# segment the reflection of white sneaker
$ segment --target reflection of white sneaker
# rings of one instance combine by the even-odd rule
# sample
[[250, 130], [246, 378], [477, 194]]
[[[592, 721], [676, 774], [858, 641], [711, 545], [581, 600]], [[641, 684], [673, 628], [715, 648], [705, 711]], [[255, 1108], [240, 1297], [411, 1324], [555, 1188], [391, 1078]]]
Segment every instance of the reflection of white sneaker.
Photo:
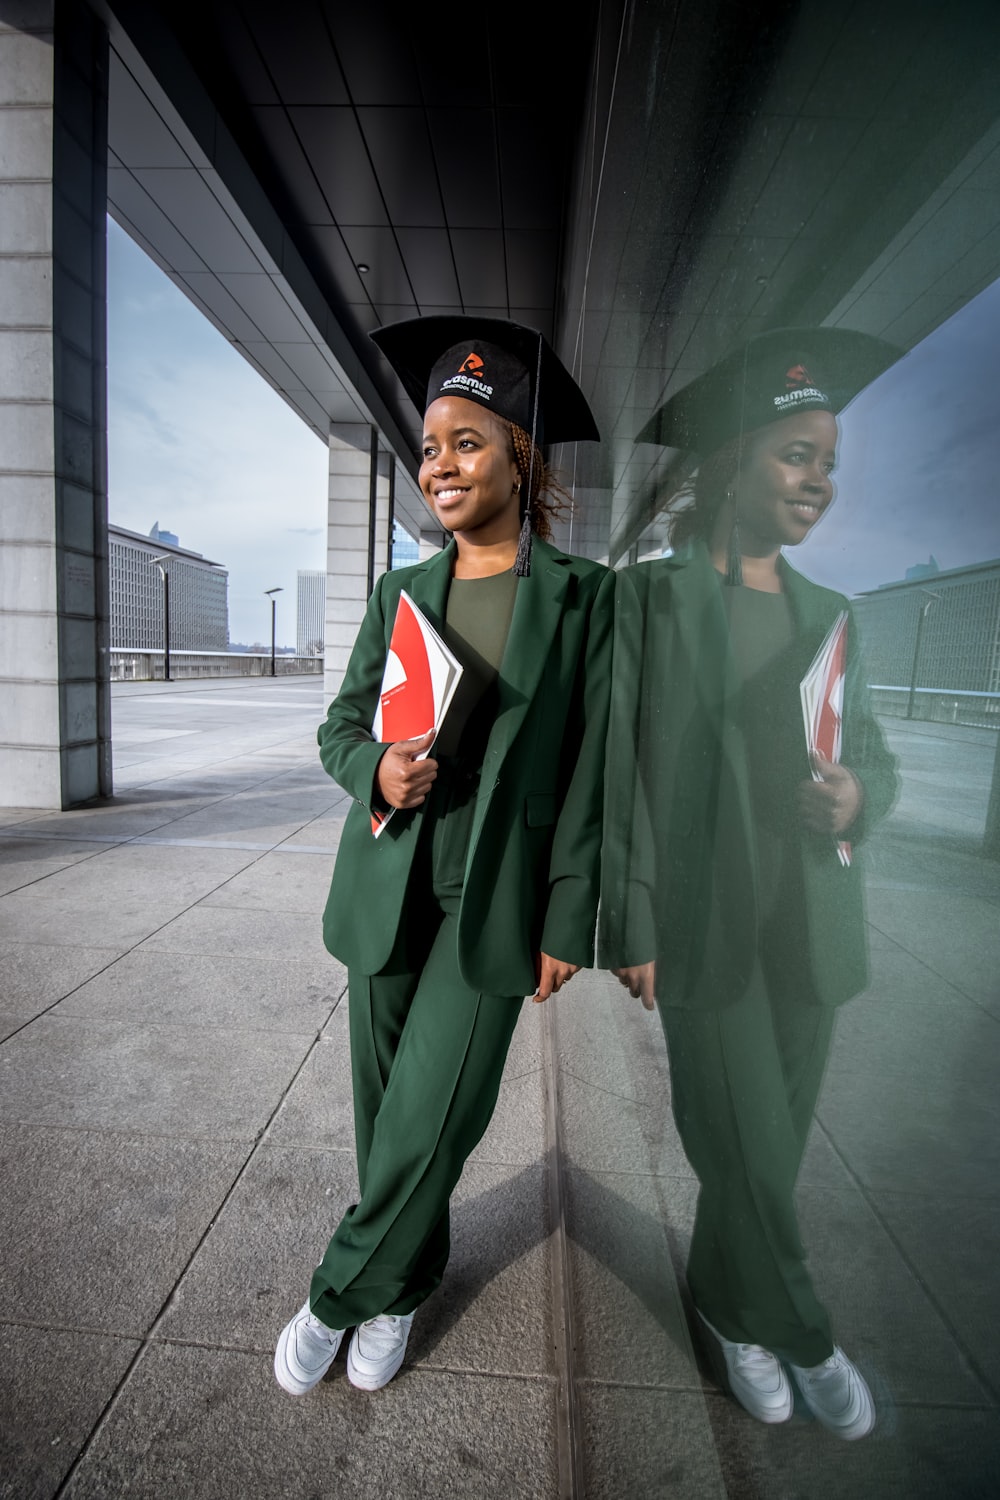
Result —
[[361, 1324], [356, 1328], [348, 1350], [347, 1363], [348, 1378], [355, 1387], [371, 1391], [378, 1390], [391, 1380], [402, 1365], [414, 1313], [403, 1316], [382, 1314]]
[[278, 1339], [274, 1359], [275, 1377], [284, 1390], [294, 1395], [304, 1394], [320, 1381], [332, 1363], [340, 1346], [344, 1330], [330, 1329], [312, 1314], [308, 1300], [281, 1332]]
[[761, 1345], [734, 1342], [726, 1339], [699, 1312], [698, 1317], [719, 1343], [725, 1360], [730, 1388], [735, 1399], [757, 1420], [770, 1424], [782, 1423], [790, 1418], [793, 1408], [793, 1395], [780, 1361]]
[[845, 1440], [856, 1440], [868, 1434], [875, 1425], [876, 1413], [871, 1393], [862, 1375], [838, 1346], [826, 1361], [813, 1367], [790, 1366], [806, 1404], [819, 1422], [833, 1433]]

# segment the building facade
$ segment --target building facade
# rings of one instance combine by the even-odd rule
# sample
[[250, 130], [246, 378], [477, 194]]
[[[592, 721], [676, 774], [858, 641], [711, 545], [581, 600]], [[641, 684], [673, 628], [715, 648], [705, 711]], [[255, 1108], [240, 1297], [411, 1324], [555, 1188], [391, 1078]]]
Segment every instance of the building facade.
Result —
[[162, 649], [164, 644], [164, 592], [162, 574], [154, 559], [161, 558], [169, 575], [170, 647], [175, 650], [227, 651], [229, 643], [228, 602], [228, 573], [225, 568], [195, 552], [164, 541], [168, 534], [155, 527], [156, 537], [146, 537], [114, 525], [108, 525], [112, 649]]
[[326, 573], [320, 570], [297, 570], [297, 618], [296, 651], [299, 656], [322, 656], [324, 647], [326, 591]]
[[[853, 604], [865, 647], [869, 681], [882, 686], [909, 687], [968, 692], [1000, 692], [1000, 558], [986, 562], [938, 572], [926, 566], [909, 570], [911, 576], [860, 596]], [[919, 656], [914, 673], [918, 625], [923, 611]]]

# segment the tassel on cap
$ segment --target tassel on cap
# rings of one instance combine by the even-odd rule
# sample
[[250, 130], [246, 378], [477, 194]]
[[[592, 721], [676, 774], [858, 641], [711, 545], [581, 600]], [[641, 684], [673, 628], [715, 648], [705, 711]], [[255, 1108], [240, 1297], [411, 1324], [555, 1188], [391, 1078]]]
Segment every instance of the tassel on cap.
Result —
[[739, 532], [738, 519], [734, 518], [733, 524], [729, 538], [727, 557], [727, 568], [725, 578], [726, 584], [735, 587], [743, 586], [743, 576]]
[[530, 510], [526, 508], [522, 522], [515, 561], [512, 570], [513, 574], [518, 577], [525, 577], [530, 576], [530, 570], [532, 547], [532, 532], [530, 516]]

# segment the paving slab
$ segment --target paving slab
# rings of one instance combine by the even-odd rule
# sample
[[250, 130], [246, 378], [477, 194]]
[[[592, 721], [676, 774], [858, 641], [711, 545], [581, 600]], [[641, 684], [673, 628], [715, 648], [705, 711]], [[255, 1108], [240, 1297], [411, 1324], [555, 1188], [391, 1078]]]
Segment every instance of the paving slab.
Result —
[[[143, 946], [111, 962], [117, 955], [109, 954], [104, 970], [95, 978], [78, 986], [58, 1007], [58, 1017], [174, 1026], [255, 1029], [310, 1034], [318, 1031], [327, 1023], [346, 988], [346, 969], [328, 954], [314, 961], [154, 952]], [[3, 970], [3, 955], [0, 951], [0, 974]]]
[[844, 1443], [820, 1427], [807, 1413], [798, 1409], [789, 1424], [769, 1428], [753, 1421], [733, 1402], [720, 1396], [709, 1399], [709, 1414], [728, 1495], [765, 1500], [820, 1496], [834, 1500], [940, 1500], [947, 1495], [966, 1500], [993, 1500], [1000, 1461], [1000, 1416], [993, 1410], [956, 1410], [945, 1405], [894, 1407], [875, 1391], [879, 1414], [875, 1430], [861, 1442]]
[[29, 1018], [43, 1011], [115, 961], [121, 955], [118, 948], [103, 948], [36, 945], [21, 943], [1, 943], [0, 948], [0, 1000], [5, 1011], [18, 1017]]
[[113, 846], [83, 864], [56, 872], [39, 885], [0, 897], [0, 941], [60, 945], [128, 948], [141, 941], [252, 861], [253, 854], [234, 850], [179, 849], [133, 845]]
[[0, 1119], [24, 1123], [71, 1126], [85, 1129], [127, 1130], [154, 1135], [204, 1135], [233, 1140], [252, 1140], [265, 1126], [313, 1041], [309, 1035], [267, 1031], [90, 1021], [82, 1018], [44, 1015], [8, 1039], [0, 1052]]
[[[684, 1392], [671, 1389], [645, 1389], [586, 1381], [579, 1384], [578, 1399], [581, 1412], [584, 1482], [587, 1500], [613, 1500], [624, 1495], [660, 1500], [677, 1495], [678, 1500], [724, 1500], [727, 1493], [710, 1431], [705, 1399], [699, 1392]], [[745, 1489], [729, 1492], [742, 1500], [755, 1492]]]
[[237, 1143], [142, 1137], [128, 1132], [95, 1132], [0, 1123], [3, 1191], [0, 1195], [0, 1223], [5, 1251], [0, 1271], [0, 1321], [142, 1338], [228, 1193], [246, 1157], [246, 1147]]
[[0, 1324], [0, 1361], [5, 1376], [0, 1384], [0, 1500], [50, 1500], [82, 1447], [140, 1346], [137, 1341], [62, 1330]]
[[[315, 915], [289, 912], [272, 912], [263, 917], [259, 911], [232, 910], [200, 904], [165, 924], [143, 945], [144, 951], [278, 958], [316, 962], [328, 957], [322, 939], [321, 925]], [[188, 853], [187, 849], [169, 852]]]
[[[328, 896], [334, 861], [329, 855], [275, 852], [266, 855], [209, 894], [204, 901], [205, 906], [260, 911], [287, 911], [311, 914], [319, 924]], [[177, 836], [183, 836], [183, 823], [176, 826]]]
[[341, 1358], [321, 1385], [301, 1399], [289, 1397], [276, 1386], [269, 1360], [233, 1351], [166, 1345], [147, 1348], [65, 1493], [68, 1500], [126, 1494], [133, 1500], [162, 1500], [163, 1495], [197, 1495], [199, 1500], [231, 1500], [235, 1496], [351, 1496], [358, 1500], [412, 1500], [416, 1496], [476, 1500], [551, 1500], [556, 1494], [553, 1384], [535, 1379], [499, 1379], [407, 1368], [384, 1390], [373, 1395], [354, 1390], [346, 1379]]
[[31, 837], [26, 833], [19, 836], [0, 836], [0, 895], [42, 881], [48, 876], [61, 869], [104, 851], [106, 846], [101, 843], [78, 840]]

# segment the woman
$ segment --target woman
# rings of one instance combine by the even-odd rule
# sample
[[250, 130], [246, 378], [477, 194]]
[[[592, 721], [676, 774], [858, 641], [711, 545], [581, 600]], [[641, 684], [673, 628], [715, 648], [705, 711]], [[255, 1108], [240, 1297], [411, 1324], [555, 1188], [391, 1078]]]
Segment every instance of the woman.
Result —
[[756, 338], [678, 394], [657, 414], [644, 436], [705, 456], [670, 520], [672, 556], [619, 574], [607, 795], [606, 873], [602, 901], [603, 959], [650, 1009], [657, 1003], [667, 1039], [675, 1123], [701, 1185], [688, 1265], [688, 1285], [698, 1313], [721, 1351], [734, 1396], [762, 1422], [783, 1422], [794, 1409], [785, 1361], [814, 1415], [841, 1438], [860, 1438], [874, 1425], [874, 1403], [860, 1374], [838, 1347], [807, 1271], [795, 1214], [794, 1187], [830, 1045], [835, 1008], [868, 982], [857, 844], [895, 797], [895, 769], [869, 705], [849, 619], [841, 763], [808, 754], [799, 685], [847, 601], [792, 570], [781, 550], [803, 540], [832, 502], [838, 409], [891, 362], [894, 353], [878, 341], [840, 330], [781, 330]]
[[[346, 1368], [355, 1386], [377, 1390], [401, 1365], [414, 1312], [441, 1280], [449, 1250], [448, 1201], [464, 1164], [491, 1119], [512, 1033], [526, 993], [543, 1002], [593, 957], [601, 832], [601, 783], [609, 685], [613, 576], [599, 564], [563, 555], [547, 544], [553, 482], [539, 450], [540, 441], [598, 437], [583, 396], [539, 334], [506, 321], [456, 317], [418, 319], [373, 334], [425, 419], [419, 482], [426, 504], [453, 540], [432, 560], [381, 577], [374, 591], [342, 685], [319, 735], [322, 763], [355, 800], [345, 826], [324, 920], [326, 947], [348, 965], [350, 1033], [360, 1199], [345, 1214], [312, 1278], [309, 1299], [281, 1333], [275, 1355], [275, 1377], [293, 1395], [311, 1389], [330, 1366], [346, 1328], [354, 1326]], [[376, 743], [371, 733], [397, 602], [403, 588], [448, 642], [466, 669], [431, 758], [432, 734], [397, 744]], [[375, 840], [370, 813], [397, 809]]]

